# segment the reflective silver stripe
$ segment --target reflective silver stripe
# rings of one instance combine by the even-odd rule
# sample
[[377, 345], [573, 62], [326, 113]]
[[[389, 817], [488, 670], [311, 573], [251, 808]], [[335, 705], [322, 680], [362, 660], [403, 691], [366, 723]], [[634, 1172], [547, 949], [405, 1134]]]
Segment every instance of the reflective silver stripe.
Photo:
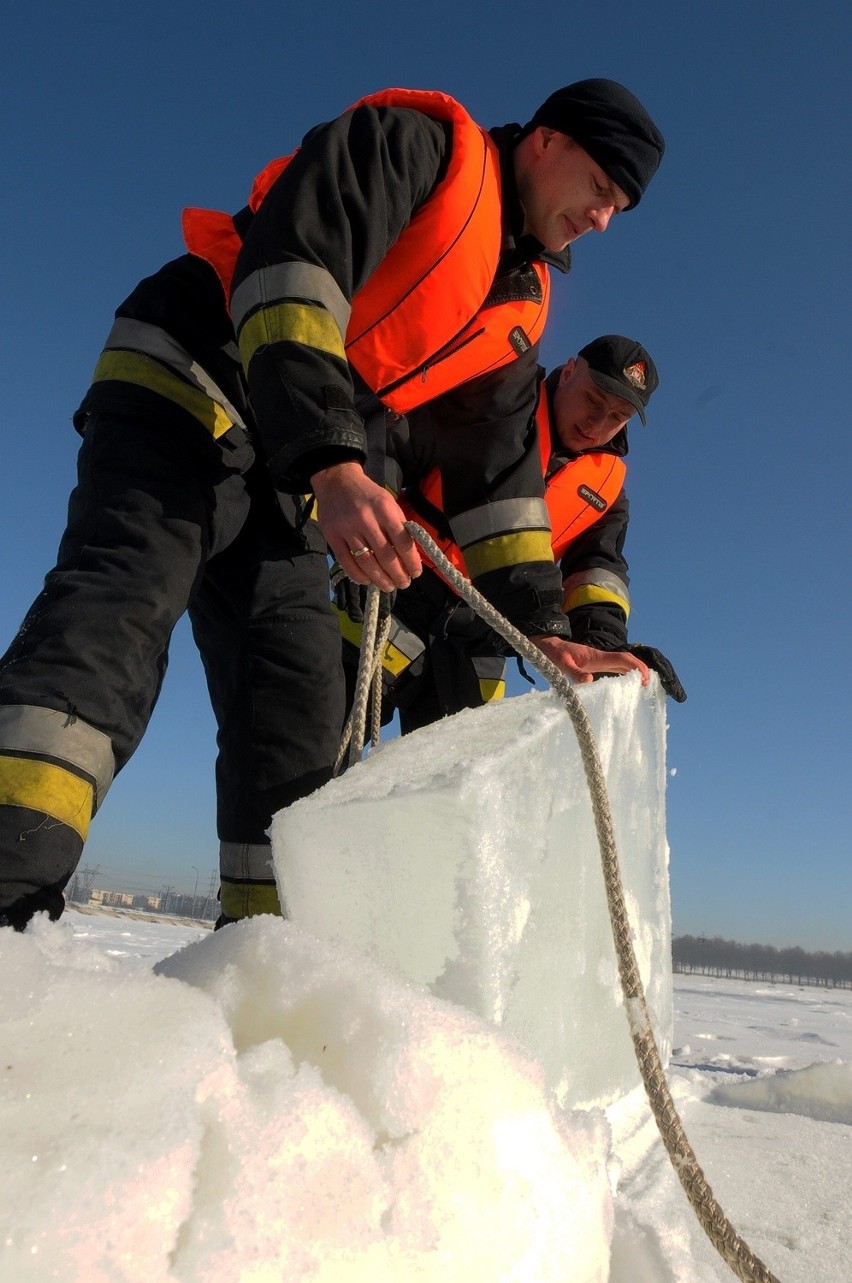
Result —
[[9, 705], [0, 707], [0, 752], [7, 751], [30, 754], [38, 758], [48, 758], [67, 763], [83, 772], [95, 781], [94, 813], [102, 803], [112, 782], [115, 766], [111, 739], [72, 713], [35, 706]]
[[411, 663], [422, 654], [426, 648], [424, 641], [413, 632], [399, 622], [393, 615], [387, 645], [393, 645]]
[[235, 328], [239, 329], [247, 315], [259, 307], [286, 300], [297, 299], [320, 304], [333, 317], [341, 335], [345, 336], [351, 312], [351, 305], [333, 278], [325, 269], [306, 263], [286, 263], [259, 269], [253, 273], [234, 290], [231, 301], [231, 313]]
[[457, 542], [462, 548], [481, 540], [520, 530], [550, 530], [549, 514], [544, 499], [506, 499], [472, 509], [453, 518], [450, 523]]
[[505, 681], [508, 662], [503, 656], [472, 656], [470, 661], [479, 681], [492, 681], [496, 682]]
[[222, 841], [220, 845], [220, 875], [231, 880], [274, 883], [274, 875], [272, 867], [272, 850], [269, 844], [234, 843]]
[[153, 357], [171, 369], [221, 407], [233, 424], [245, 428], [246, 424], [243, 418], [203, 367], [195, 361], [177, 341], [163, 329], [148, 323], [126, 318], [118, 318], [108, 334], [104, 350], [128, 350], [140, 352]]
[[588, 587], [599, 588], [623, 602], [626, 610], [630, 609], [630, 597], [628, 587], [624, 580], [614, 573], [600, 568], [594, 568], [586, 571], [579, 572], [566, 578], [563, 583], [563, 588], [566, 598], [579, 589]]

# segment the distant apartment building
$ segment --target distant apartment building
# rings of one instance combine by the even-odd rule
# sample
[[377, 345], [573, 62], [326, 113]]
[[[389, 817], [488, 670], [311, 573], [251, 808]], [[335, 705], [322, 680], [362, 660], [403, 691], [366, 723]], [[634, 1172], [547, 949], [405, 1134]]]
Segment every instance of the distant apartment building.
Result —
[[126, 892], [91, 886], [89, 880], [75, 875], [66, 894], [69, 901], [73, 903], [113, 909], [121, 909], [195, 919], [201, 921], [214, 921], [218, 913], [218, 904], [211, 890], [205, 895], [191, 895], [169, 889], [160, 894], [145, 894]]
[[134, 908], [134, 898], [133, 894], [110, 890], [94, 888], [89, 892], [89, 904], [100, 905], [104, 907], [125, 908]]

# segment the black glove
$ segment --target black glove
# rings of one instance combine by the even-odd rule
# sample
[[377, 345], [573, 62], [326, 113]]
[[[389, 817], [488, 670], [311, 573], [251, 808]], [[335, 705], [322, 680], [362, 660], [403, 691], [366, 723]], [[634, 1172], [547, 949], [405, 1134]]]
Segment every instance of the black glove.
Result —
[[348, 578], [340, 566], [335, 562], [331, 569], [330, 576], [334, 603], [336, 607], [342, 614], [346, 614], [353, 623], [363, 624], [363, 608], [366, 590]]
[[686, 692], [679, 679], [671, 662], [656, 648], [640, 644], [630, 644], [625, 647], [626, 651], [634, 655], [658, 673], [664, 692], [678, 702], [684, 702], [687, 698]]
[[[339, 611], [346, 614], [356, 624], [363, 624], [367, 587], [357, 584], [349, 578], [336, 562], [331, 569], [330, 576], [335, 604]], [[379, 620], [383, 621], [391, 613], [395, 599], [396, 591], [381, 592], [379, 599]]]

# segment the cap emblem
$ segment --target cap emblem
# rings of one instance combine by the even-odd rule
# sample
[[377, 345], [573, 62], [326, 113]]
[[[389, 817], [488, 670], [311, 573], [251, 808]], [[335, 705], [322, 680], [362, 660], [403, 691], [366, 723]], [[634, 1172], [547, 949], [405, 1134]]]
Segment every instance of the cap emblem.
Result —
[[638, 361], [624, 368], [623, 373], [625, 379], [635, 387], [643, 391], [646, 389], [646, 363], [643, 361]]

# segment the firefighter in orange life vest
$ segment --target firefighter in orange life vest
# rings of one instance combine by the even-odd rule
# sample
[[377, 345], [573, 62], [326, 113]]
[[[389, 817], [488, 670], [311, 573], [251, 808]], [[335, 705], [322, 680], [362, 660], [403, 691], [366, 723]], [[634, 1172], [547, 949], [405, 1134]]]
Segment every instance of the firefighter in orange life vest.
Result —
[[[560, 582], [551, 554], [541, 472], [527, 432], [536, 397], [537, 339], [547, 313], [550, 265], [567, 271], [571, 242], [638, 204], [660, 161], [664, 141], [639, 100], [615, 81], [586, 79], [551, 94], [527, 123], [484, 131], [456, 101], [441, 93], [394, 89], [366, 97], [336, 119], [312, 129], [295, 152], [269, 164], [256, 176], [245, 208], [233, 215], [191, 208], [182, 219], [187, 252], [141, 282], [120, 306], [75, 423], [84, 438], [59, 559], [0, 665], [0, 922], [22, 929], [38, 909], [58, 917], [94, 813], [141, 739], [159, 694], [173, 625], [188, 610], [219, 728], [216, 772], [222, 921], [279, 911], [268, 835], [272, 814], [330, 778], [343, 722], [344, 684], [337, 623], [328, 601], [326, 542], [355, 581], [400, 589], [421, 571], [397, 502], [367, 474], [385, 444], [367, 440], [365, 418], [379, 404], [401, 415], [420, 405], [446, 403], [438, 452], [447, 518], [462, 521], [482, 550], [478, 585], [526, 634], [542, 636], [558, 663], [578, 668], [560, 607]], [[496, 505], [506, 520], [496, 539], [485, 519]]]
[[[624, 490], [628, 421], [637, 412], [644, 425], [647, 404], [658, 383], [657, 370], [648, 352], [635, 341], [618, 335], [600, 336], [544, 379], [536, 415], [541, 463], [546, 482], [545, 497], [550, 518], [553, 555], [563, 575], [564, 608], [574, 642], [616, 658], [620, 652], [636, 654], [657, 671], [666, 692], [681, 703], [687, 696], [670, 662], [654, 647], [627, 644], [627, 626], [630, 607], [627, 567], [623, 551], [628, 522], [628, 501]], [[383, 658], [383, 722], [388, 722], [396, 709], [403, 734], [455, 712], [502, 698], [506, 686], [507, 646], [434, 570], [428, 568], [409, 588], [395, 595], [390, 636]], [[390, 476], [400, 488], [402, 510], [426, 529], [457, 569], [467, 572], [464, 556], [442, 512], [440, 475], [429, 464], [431, 450], [429, 417], [415, 412], [407, 425], [398, 424], [390, 439], [397, 452]], [[337, 601], [350, 699], [354, 689], [361, 629], [361, 600], [350, 592], [338, 591]], [[419, 471], [420, 480], [405, 486], [404, 481]]]

